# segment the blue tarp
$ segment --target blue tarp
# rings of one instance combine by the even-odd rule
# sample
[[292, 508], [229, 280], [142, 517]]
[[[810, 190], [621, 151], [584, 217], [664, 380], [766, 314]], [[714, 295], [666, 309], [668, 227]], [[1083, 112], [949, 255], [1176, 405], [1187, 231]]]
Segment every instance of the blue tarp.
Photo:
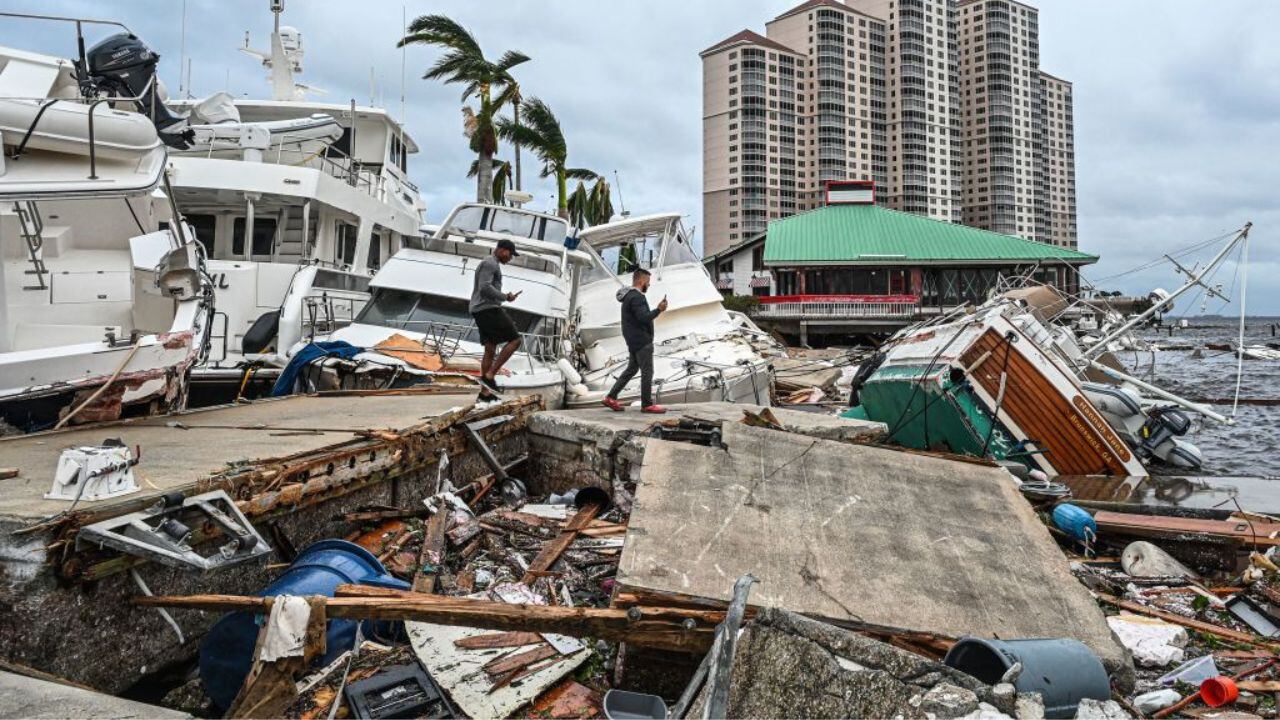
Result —
[[272, 390], [272, 396], [280, 396], [292, 394], [299, 373], [304, 366], [318, 359], [326, 357], [338, 357], [348, 360], [364, 350], [343, 341], [324, 341], [326, 342], [310, 343], [293, 355], [289, 363], [282, 372]]

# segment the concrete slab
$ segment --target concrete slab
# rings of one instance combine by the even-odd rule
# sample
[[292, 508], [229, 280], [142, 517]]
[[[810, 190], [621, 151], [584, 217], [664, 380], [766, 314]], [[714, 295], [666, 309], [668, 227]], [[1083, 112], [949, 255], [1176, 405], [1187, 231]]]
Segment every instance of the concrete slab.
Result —
[[752, 604], [777, 607], [822, 618], [918, 631], [1005, 638], [1074, 637], [1091, 647], [1114, 672], [1132, 671], [1124, 651], [1113, 639], [1100, 609], [1072, 574], [1059, 548], [1003, 470], [874, 447], [841, 443], [726, 422], [722, 436], [729, 450], [658, 440], [648, 440], [618, 578], [624, 590], [638, 589], [726, 600], [734, 579], [749, 571], [762, 581], [751, 593]]
[[[530, 424], [530, 432], [566, 439], [585, 437], [593, 440], [622, 433], [643, 432], [657, 422], [685, 417], [716, 422], [740, 422], [746, 409], [758, 414], [764, 407], [756, 405], [720, 402], [669, 405], [667, 415], [644, 414], [632, 409], [622, 413], [614, 412], [604, 407], [584, 409], [544, 411], [535, 415]], [[851, 442], [874, 442], [883, 437], [888, 430], [883, 423], [844, 418], [832, 414], [807, 412], [778, 408], [769, 408], [787, 431], [813, 437]]]
[[[273, 458], [322, 448], [354, 439], [353, 431], [385, 428], [404, 429], [472, 401], [471, 394], [423, 394], [415, 395], [327, 396], [296, 396], [102, 425], [0, 439], [0, 467], [19, 468], [20, 476], [0, 481], [0, 519], [40, 519], [66, 509], [70, 502], [46, 499], [60, 452], [69, 447], [101, 444], [106, 438], [119, 438], [129, 446], [141, 446], [142, 460], [135, 468], [135, 477], [142, 491], [117, 498], [76, 504], [78, 509], [109, 506], [114, 502], [164, 494], [224, 470], [229, 463]], [[176, 421], [190, 429], [169, 426]]]
[[94, 719], [191, 718], [189, 714], [162, 707], [132, 701], [67, 685], [35, 679], [6, 672], [0, 672], [0, 718], [47, 718], [51, 719], [72, 718]]
[[[636, 480], [634, 471], [642, 462], [647, 431], [656, 423], [686, 417], [720, 423], [740, 423], [745, 409], [758, 414], [762, 406], [722, 402], [670, 404], [666, 415], [643, 414], [635, 410], [618, 413], [603, 407], [539, 412], [529, 422], [529, 441], [533, 456], [531, 471], [526, 481], [535, 493], [562, 492], [571, 488], [592, 483], [610, 487], [616, 502], [624, 508], [629, 507], [630, 499], [626, 486]], [[809, 436], [852, 442], [876, 442], [888, 432], [883, 423], [842, 418], [826, 413], [814, 413], [777, 408], [769, 409], [788, 431]]]

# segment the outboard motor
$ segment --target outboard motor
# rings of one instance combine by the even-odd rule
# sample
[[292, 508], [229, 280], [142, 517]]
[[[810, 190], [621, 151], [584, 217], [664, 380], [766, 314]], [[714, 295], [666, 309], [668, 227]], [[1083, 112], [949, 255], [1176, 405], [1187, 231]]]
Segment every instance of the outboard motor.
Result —
[[94, 90], [121, 97], [138, 97], [135, 104], [139, 112], [148, 116], [155, 125], [160, 137], [165, 144], [180, 149], [188, 148], [192, 139], [192, 132], [185, 127], [184, 118], [173, 114], [164, 103], [155, 69], [160, 57], [135, 35], [128, 33], [119, 33], [100, 41], [86, 53], [88, 84]]
[[1188, 433], [1192, 423], [1189, 416], [1180, 410], [1172, 408], [1154, 409], [1140, 431], [1142, 440], [1136, 449], [1140, 457], [1147, 458], [1155, 457], [1173, 466], [1188, 469], [1198, 469], [1202, 462], [1202, 457], [1196, 447], [1176, 439]]

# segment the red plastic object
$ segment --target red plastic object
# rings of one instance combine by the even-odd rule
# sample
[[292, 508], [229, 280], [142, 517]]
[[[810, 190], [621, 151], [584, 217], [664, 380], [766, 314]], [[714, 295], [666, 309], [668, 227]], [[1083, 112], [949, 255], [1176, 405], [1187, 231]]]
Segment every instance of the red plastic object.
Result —
[[1217, 676], [1204, 681], [1200, 688], [1200, 694], [1203, 701], [1208, 705], [1215, 708], [1235, 702], [1239, 694], [1239, 690], [1234, 680], [1225, 676]]

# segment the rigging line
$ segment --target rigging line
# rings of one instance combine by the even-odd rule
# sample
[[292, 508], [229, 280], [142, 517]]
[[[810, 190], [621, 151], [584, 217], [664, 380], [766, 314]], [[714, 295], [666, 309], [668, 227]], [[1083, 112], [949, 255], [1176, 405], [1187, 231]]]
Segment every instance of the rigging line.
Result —
[[1244, 340], [1247, 291], [1248, 236], [1246, 235], [1242, 242], [1240, 260], [1237, 270], [1241, 272], [1241, 281], [1239, 335], [1237, 346], [1237, 374], [1235, 392], [1232, 409], [1232, 418], [1236, 417], [1238, 411], [1242, 381], [1242, 377], [1244, 353]]
[[[1167, 253], [1168, 256], [1173, 258], [1182, 257], [1188, 254], [1212, 245], [1228, 238], [1238, 231], [1233, 231], [1183, 247]], [[1128, 275], [1160, 265], [1165, 262], [1165, 258], [1162, 257], [1121, 272], [1093, 280], [1092, 285]]]

